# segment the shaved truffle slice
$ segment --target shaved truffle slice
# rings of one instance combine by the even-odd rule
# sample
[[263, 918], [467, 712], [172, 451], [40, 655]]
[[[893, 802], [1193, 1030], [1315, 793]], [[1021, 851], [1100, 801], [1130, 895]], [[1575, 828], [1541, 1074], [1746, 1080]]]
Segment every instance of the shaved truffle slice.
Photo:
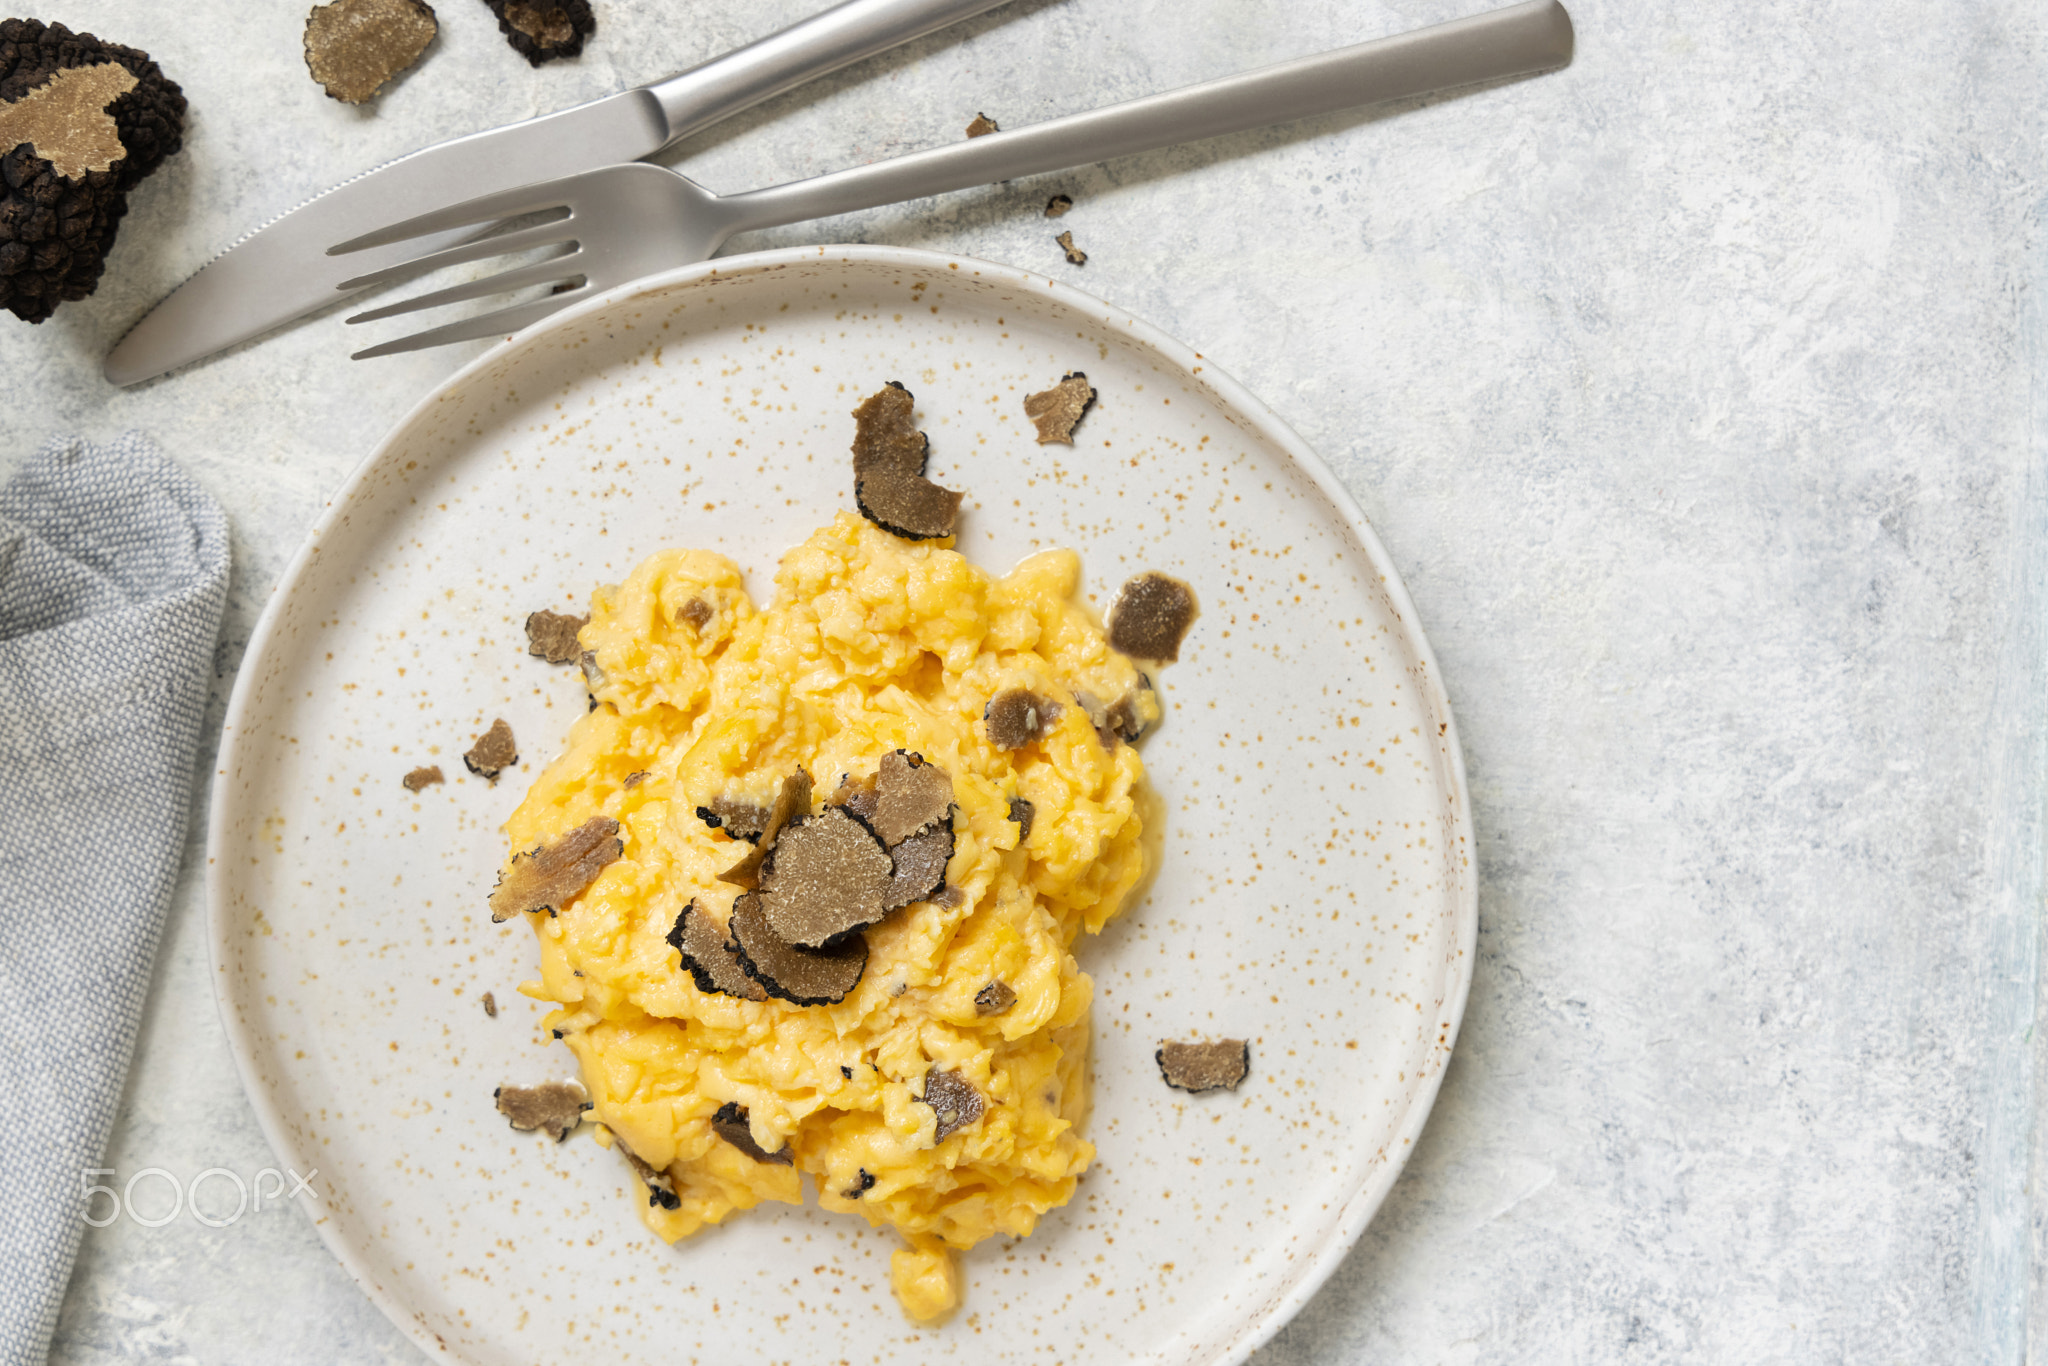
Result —
[[627, 774], [621, 784], [623, 790], [631, 790], [635, 788], [647, 779], [650, 774], [645, 769]]
[[868, 947], [863, 937], [855, 933], [833, 949], [811, 950], [795, 947], [776, 936], [768, 924], [758, 893], [747, 893], [736, 901], [729, 925], [741, 968], [772, 996], [801, 1006], [837, 1003], [858, 983], [867, 963]]
[[690, 972], [698, 989], [707, 994], [721, 994], [756, 1002], [766, 999], [765, 990], [742, 969], [724, 930], [693, 899], [678, 917], [666, 939], [679, 953], [682, 967]]
[[852, 449], [855, 478], [884, 467], [908, 475], [923, 475], [928, 457], [928, 438], [913, 423], [914, 397], [901, 383], [890, 381], [852, 411], [857, 426]]
[[681, 1201], [674, 1189], [672, 1179], [664, 1172], [658, 1171], [643, 1160], [622, 1141], [614, 1138], [614, 1146], [648, 1191], [648, 1205], [671, 1210], [679, 1208]]
[[1018, 824], [1019, 828], [1018, 841], [1020, 845], [1029, 839], [1035, 815], [1035, 805], [1027, 799], [1020, 797], [1013, 797], [1008, 800], [1009, 819]]
[[358, 105], [374, 97], [389, 80], [415, 63], [439, 31], [434, 10], [422, 0], [339, 0], [313, 8], [308, 18], [303, 38], [304, 56], [310, 73], [332, 98]]
[[955, 837], [950, 821], [945, 821], [897, 843], [889, 850], [894, 869], [883, 902], [885, 912], [929, 898], [944, 884], [946, 870], [954, 850]]
[[1011, 688], [997, 693], [985, 707], [984, 720], [989, 742], [1001, 750], [1014, 750], [1050, 734], [1063, 709], [1061, 705], [1029, 689]]
[[1151, 723], [1145, 719], [1144, 706], [1146, 698], [1153, 698], [1156, 710], [1156, 697], [1149, 678], [1141, 673], [1137, 684], [1121, 698], [1107, 708], [1103, 724], [1126, 742], [1135, 742], [1145, 734]]
[[978, 112], [976, 117], [966, 128], [965, 135], [969, 140], [1000, 131], [999, 125], [985, 114]]
[[585, 41], [596, 29], [595, 19], [588, 0], [485, 0], [510, 46], [536, 68], [551, 60], [576, 57], [581, 53]]
[[709, 803], [696, 808], [696, 814], [711, 828], [724, 830], [735, 839], [755, 842], [759, 840], [771, 816], [771, 810], [741, 799], [719, 796], [711, 799]]
[[977, 1016], [988, 1017], [1004, 1013], [1014, 1005], [1018, 995], [1011, 986], [1000, 980], [991, 980], [974, 997]]
[[877, 807], [876, 779], [857, 779], [849, 775], [842, 778], [840, 787], [833, 797], [833, 804], [843, 806], [850, 812], [872, 827]]
[[752, 1136], [747, 1108], [733, 1102], [727, 1102], [713, 1115], [712, 1126], [718, 1136], [756, 1161], [781, 1165], [792, 1165], [793, 1157], [787, 1145], [772, 1153], [761, 1148]]
[[499, 1013], [493, 992], [487, 991], [482, 994], [481, 1001], [484, 1010], [488, 1018], [495, 1018]]
[[808, 813], [812, 795], [812, 781], [807, 771], [800, 767], [784, 779], [774, 805], [762, 827], [756, 847], [743, 857], [739, 863], [719, 875], [720, 880], [750, 890], [759, 889], [762, 865], [783, 828], [794, 818]]
[[677, 613], [678, 620], [688, 624], [691, 628], [700, 632], [712, 619], [715, 614], [715, 609], [701, 597], [693, 597], [684, 603]]
[[1058, 235], [1054, 240], [1062, 249], [1069, 263], [1078, 266], [1085, 265], [1088, 258], [1087, 253], [1076, 246], [1071, 231], [1066, 231]]
[[570, 662], [579, 659], [580, 649], [577, 634], [588, 622], [588, 617], [562, 614], [543, 609], [529, 614], [525, 624], [529, 654], [557, 664]]
[[1096, 392], [1082, 371], [1066, 373], [1058, 384], [1047, 390], [1027, 396], [1024, 402], [1024, 410], [1036, 429], [1037, 444], [1059, 443], [1072, 444], [1072, 434], [1075, 427], [1095, 402]]
[[593, 1107], [583, 1087], [576, 1081], [545, 1083], [534, 1087], [502, 1086], [494, 1092], [497, 1110], [507, 1117], [513, 1129], [521, 1131], [542, 1130], [559, 1142], [581, 1123], [582, 1115]]
[[906, 540], [923, 540], [954, 536], [962, 493], [941, 487], [922, 477], [889, 469], [876, 469], [859, 476], [856, 483], [856, 504], [862, 514], [875, 524]]
[[1133, 658], [1162, 662], [1175, 662], [1183, 639], [1198, 611], [1192, 589], [1184, 582], [1164, 574], [1149, 571], [1127, 580], [1110, 612], [1108, 635], [1110, 646]]
[[945, 818], [954, 803], [953, 784], [948, 774], [916, 753], [898, 750], [882, 756], [875, 783], [875, 812], [870, 824], [883, 844], [892, 848], [915, 833]]
[[406, 774], [402, 780], [402, 784], [409, 792], [418, 793], [427, 786], [443, 784], [445, 779], [439, 765], [417, 767]]
[[519, 914], [544, 910], [555, 913], [592, 883], [603, 869], [623, 855], [623, 841], [618, 837], [619, 823], [607, 817], [595, 817], [553, 842], [515, 856], [489, 897], [493, 922], [502, 922]]
[[934, 1142], [942, 1142], [953, 1133], [978, 1121], [986, 1108], [984, 1098], [972, 1084], [956, 1072], [943, 1071], [935, 1066], [927, 1071], [922, 1103], [932, 1107], [937, 1115]]
[[485, 778], [494, 784], [501, 772], [518, 761], [517, 745], [510, 727], [503, 719], [499, 717], [463, 756], [465, 764], [472, 773]]
[[1248, 1045], [1244, 1040], [1226, 1039], [1214, 1043], [1162, 1042], [1154, 1057], [1168, 1086], [1191, 1092], [1200, 1092], [1219, 1088], [1234, 1090], [1248, 1073]]
[[828, 807], [818, 815], [798, 821], [783, 831], [761, 876], [761, 900], [767, 920], [775, 935], [792, 945], [815, 949], [878, 920], [886, 913], [885, 898], [891, 887], [892, 859], [868, 827], [842, 807]]
[[1074, 201], [1070, 195], [1060, 193], [1052, 196], [1048, 201], [1044, 211], [1045, 216], [1051, 218], [1058, 218], [1063, 216], [1073, 207]]

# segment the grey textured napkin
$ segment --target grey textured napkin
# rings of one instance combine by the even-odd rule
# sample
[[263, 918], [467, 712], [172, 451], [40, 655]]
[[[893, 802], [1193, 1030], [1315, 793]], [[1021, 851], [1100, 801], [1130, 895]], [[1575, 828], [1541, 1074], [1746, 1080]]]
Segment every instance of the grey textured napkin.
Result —
[[160, 931], [181, 861], [194, 758], [228, 578], [228, 526], [217, 503], [145, 438], [133, 433], [105, 447], [63, 437], [44, 446], [0, 492], [0, 1095], [8, 1103], [7, 1132], [0, 1140], [0, 1363], [43, 1362], [84, 1225], [81, 1173], [99, 1164], [122, 1091]]

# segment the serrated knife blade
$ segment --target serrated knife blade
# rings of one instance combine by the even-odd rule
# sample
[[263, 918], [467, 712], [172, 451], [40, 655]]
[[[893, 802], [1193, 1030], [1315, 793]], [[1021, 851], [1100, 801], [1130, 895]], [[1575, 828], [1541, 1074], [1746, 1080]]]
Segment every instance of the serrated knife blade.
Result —
[[379, 265], [365, 256], [388, 254], [387, 266], [419, 252], [419, 242], [347, 257], [326, 256], [327, 247], [392, 222], [477, 196], [650, 155], [674, 141], [808, 80], [989, 9], [1006, 0], [848, 0], [838, 6], [675, 77], [546, 116], [436, 144], [350, 179], [238, 240], [155, 306], [115, 345], [102, 366], [106, 379], [121, 387], [144, 381], [243, 342], [346, 298], [336, 286]]

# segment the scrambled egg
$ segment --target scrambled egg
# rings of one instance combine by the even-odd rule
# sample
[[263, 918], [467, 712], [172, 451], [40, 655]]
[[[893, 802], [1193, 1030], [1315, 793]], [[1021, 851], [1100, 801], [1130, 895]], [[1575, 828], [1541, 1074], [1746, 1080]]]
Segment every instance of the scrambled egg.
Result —
[[[532, 914], [542, 976], [521, 989], [559, 1007], [546, 1018], [577, 1056], [602, 1141], [618, 1140], [671, 1183], [674, 1209], [635, 1199], [649, 1228], [671, 1242], [767, 1200], [801, 1203], [807, 1173], [820, 1206], [898, 1229], [909, 1244], [892, 1257], [892, 1286], [913, 1318], [936, 1318], [957, 1304], [961, 1277], [952, 1255], [996, 1234], [1029, 1235], [1041, 1214], [1069, 1199], [1095, 1151], [1076, 1131], [1087, 1113], [1090, 982], [1069, 949], [1116, 914], [1142, 873], [1143, 763], [1130, 745], [1101, 737], [1073, 696], [1130, 697], [1141, 679], [1076, 595], [1080, 565], [1071, 551], [1044, 551], [994, 579], [941, 542], [905, 542], [846, 512], [783, 558], [772, 604], [756, 609], [733, 562], [710, 551], [664, 551], [595, 596], [581, 639], [599, 705], [571, 728], [566, 751], [539, 776], [506, 827], [513, 850], [529, 849], [600, 815], [618, 820], [625, 853], [556, 916]], [[691, 899], [723, 921], [739, 889], [717, 880], [748, 848], [700, 819], [697, 807], [722, 794], [769, 803], [782, 777], [801, 764], [828, 800], [844, 775], [866, 778], [897, 748], [919, 753], [951, 776], [957, 808], [945, 890], [864, 931], [871, 951], [863, 978], [841, 1003], [808, 1007], [701, 992], [665, 937]], [[981, 717], [993, 694], [1020, 685], [1067, 703], [1044, 738], [1007, 752], [991, 746]], [[987, 1101], [981, 1118], [935, 1143], [936, 1112], [919, 1098], [935, 1065], [970, 1081]], [[712, 1116], [729, 1101], [745, 1107], [755, 1145], [794, 1164], [763, 1163], [714, 1133]], [[1016, 992], [1001, 1014], [978, 1015], [974, 996], [994, 980]], [[1026, 840], [1011, 812], [1013, 796], [1035, 808]], [[1158, 717], [1150, 690], [1139, 690], [1141, 721]]]

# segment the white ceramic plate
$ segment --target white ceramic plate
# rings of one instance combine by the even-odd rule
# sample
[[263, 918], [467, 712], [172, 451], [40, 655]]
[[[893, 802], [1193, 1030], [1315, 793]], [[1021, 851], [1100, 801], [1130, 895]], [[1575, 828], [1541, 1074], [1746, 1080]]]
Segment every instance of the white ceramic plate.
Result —
[[[1237, 1362], [1270, 1336], [1333, 1270], [1391, 1186], [1434, 1098], [1466, 997], [1477, 917], [1462, 763], [1435, 667], [1398, 578], [1359, 512], [1321, 462], [1261, 404], [1186, 348], [1085, 294], [1007, 267], [891, 248], [786, 250], [690, 268], [588, 302], [487, 353], [420, 403], [348, 481], [281, 582], [253, 638], [229, 711], [209, 835], [212, 950], [223, 1016], [253, 1103], [282, 1162], [318, 1174], [320, 1234], [380, 1307], [430, 1351], [481, 1364], [588, 1358], [627, 1361]], [[1155, 567], [1191, 581], [1204, 608], [1179, 662], [1159, 678], [1167, 720], [1143, 745], [1165, 812], [1162, 867], [1142, 901], [1077, 955], [1096, 981], [1094, 1169], [1028, 1241], [992, 1240], [966, 1256], [964, 1308], [935, 1330], [912, 1327], [886, 1288], [893, 1235], [811, 1208], [762, 1208], [669, 1249], [637, 1222], [624, 1165], [581, 1133], [562, 1145], [511, 1131], [492, 1105], [495, 1086], [573, 1074], [515, 985], [535, 974], [531, 932], [490, 923], [483, 902], [503, 852], [499, 827], [585, 703], [577, 676], [524, 655], [522, 621], [536, 607], [570, 608], [662, 546], [712, 547], [735, 558], [763, 603], [780, 553], [850, 502], [850, 408], [888, 378], [914, 390], [938, 481], [970, 492], [959, 548], [996, 573], [1044, 546], [1076, 547], [1099, 605], [1134, 571]], [[1151, 1056], [1160, 1038], [1249, 1038], [1252, 1073], [1237, 1092], [1190, 1096], [1164, 1086]], [[1020, 401], [1078, 368], [1101, 393], [1072, 447], [1035, 445]], [[523, 761], [493, 788], [465, 773], [459, 754], [500, 714], [515, 728]], [[450, 781], [411, 796], [400, 776], [437, 762]]]

